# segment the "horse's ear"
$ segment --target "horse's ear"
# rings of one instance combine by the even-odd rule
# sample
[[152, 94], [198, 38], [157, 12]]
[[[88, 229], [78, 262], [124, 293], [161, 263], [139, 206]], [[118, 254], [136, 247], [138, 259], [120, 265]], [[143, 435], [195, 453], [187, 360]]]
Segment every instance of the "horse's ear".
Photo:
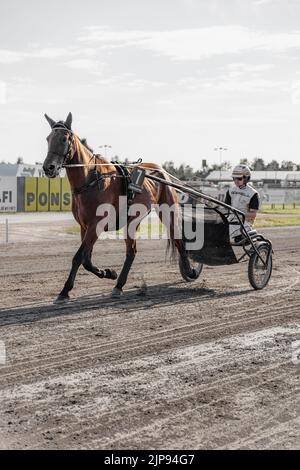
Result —
[[66, 121], [65, 122], [65, 126], [66, 124], [67, 128], [71, 130], [72, 120], [72, 116], [71, 112], [70, 112], [67, 117]]
[[53, 127], [53, 126], [57, 123], [46, 114], [44, 115], [49, 124], [52, 129]]

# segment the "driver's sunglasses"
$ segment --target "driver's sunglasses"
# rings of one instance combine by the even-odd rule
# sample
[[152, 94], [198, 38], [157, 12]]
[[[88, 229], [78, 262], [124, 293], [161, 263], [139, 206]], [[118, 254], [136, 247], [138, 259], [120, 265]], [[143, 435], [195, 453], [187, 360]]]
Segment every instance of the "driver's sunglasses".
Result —
[[238, 180], [239, 181], [243, 180], [243, 177], [233, 177], [233, 180]]

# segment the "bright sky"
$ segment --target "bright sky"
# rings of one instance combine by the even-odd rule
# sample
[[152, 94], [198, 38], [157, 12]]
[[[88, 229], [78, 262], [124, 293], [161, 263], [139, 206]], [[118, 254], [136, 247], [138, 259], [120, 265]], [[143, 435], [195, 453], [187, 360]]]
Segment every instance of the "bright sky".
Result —
[[73, 127], [79, 136], [87, 138], [96, 151], [99, 145], [108, 144], [112, 146], [107, 155], [132, 159], [142, 156], [145, 161], [161, 162], [172, 159], [177, 163], [185, 162], [199, 169], [202, 159], [218, 163], [218, 155], [213, 148], [221, 146], [229, 148], [223, 158], [235, 163], [242, 157], [300, 161], [299, 142], [300, 110], [300, 0], [46, 0], [10, 0], [0, 2], [0, 160], [14, 162], [21, 155], [27, 163], [44, 160], [47, 148], [45, 139], [50, 128], [43, 116], [45, 112], [56, 120], [65, 119], [70, 110], [73, 114]]

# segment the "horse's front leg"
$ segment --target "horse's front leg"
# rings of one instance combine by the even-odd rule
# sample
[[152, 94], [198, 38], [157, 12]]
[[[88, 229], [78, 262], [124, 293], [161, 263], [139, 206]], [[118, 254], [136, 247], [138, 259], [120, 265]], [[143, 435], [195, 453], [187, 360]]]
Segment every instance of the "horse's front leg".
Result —
[[91, 260], [91, 252], [85, 255], [83, 263], [83, 267], [89, 272], [94, 273], [97, 277], [101, 278], [105, 278], [114, 280], [118, 278], [116, 271], [112, 269], [103, 269], [105, 270], [100, 269], [94, 265], [93, 264]]
[[80, 247], [73, 258], [71, 270], [63, 288], [56, 300], [56, 302], [63, 302], [69, 300], [69, 292], [73, 289], [76, 276], [77, 272], [79, 268], [84, 262], [90, 258], [90, 254], [92, 250], [93, 246], [97, 239], [96, 228], [94, 224], [90, 226], [84, 232], [82, 228], [81, 234], [83, 238], [83, 240]]
[[[96, 266], [93, 264], [91, 259], [92, 255], [93, 246], [91, 246], [90, 250], [85, 250], [84, 258], [82, 263], [84, 268], [89, 272], [94, 273], [97, 277], [101, 278], [105, 278], [114, 280], [118, 278], [116, 271], [112, 269], [103, 269], [105, 270], [100, 269]], [[81, 228], [81, 237], [82, 241], [83, 241], [86, 235], [86, 231], [87, 230], [82, 227]], [[98, 232], [97, 239], [100, 234], [98, 230]]]
[[112, 292], [112, 297], [114, 297], [119, 298], [122, 293], [122, 289], [125, 284], [127, 280], [128, 275], [136, 254], [136, 240], [134, 239], [128, 238], [125, 240], [126, 246], [126, 258], [122, 269], [117, 281], [117, 283]]
[[83, 242], [73, 258], [72, 263], [72, 267], [67, 280], [62, 290], [58, 296], [56, 300], [57, 304], [59, 302], [63, 302], [69, 300], [69, 293], [72, 289], [74, 285], [75, 278], [78, 270], [83, 261], [84, 257], [85, 244]]

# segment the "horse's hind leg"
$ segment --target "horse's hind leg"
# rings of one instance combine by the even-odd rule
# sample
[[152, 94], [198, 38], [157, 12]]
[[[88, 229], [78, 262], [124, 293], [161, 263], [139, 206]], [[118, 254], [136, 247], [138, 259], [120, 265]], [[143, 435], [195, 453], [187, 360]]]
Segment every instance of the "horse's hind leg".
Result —
[[122, 293], [122, 289], [124, 286], [127, 280], [128, 275], [136, 254], [136, 240], [134, 239], [128, 238], [125, 240], [126, 246], [126, 258], [122, 269], [117, 281], [116, 285], [113, 290], [112, 293], [112, 297], [119, 297]]
[[192, 268], [185, 248], [185, 244], [183, 240], [176, 240], [175, 243], [177, 249], [179, 253], [181, 264], [183, 270], [186, 275], [190, 280], [195, 279], [197, 278], [197, 274], [194, 268]]

